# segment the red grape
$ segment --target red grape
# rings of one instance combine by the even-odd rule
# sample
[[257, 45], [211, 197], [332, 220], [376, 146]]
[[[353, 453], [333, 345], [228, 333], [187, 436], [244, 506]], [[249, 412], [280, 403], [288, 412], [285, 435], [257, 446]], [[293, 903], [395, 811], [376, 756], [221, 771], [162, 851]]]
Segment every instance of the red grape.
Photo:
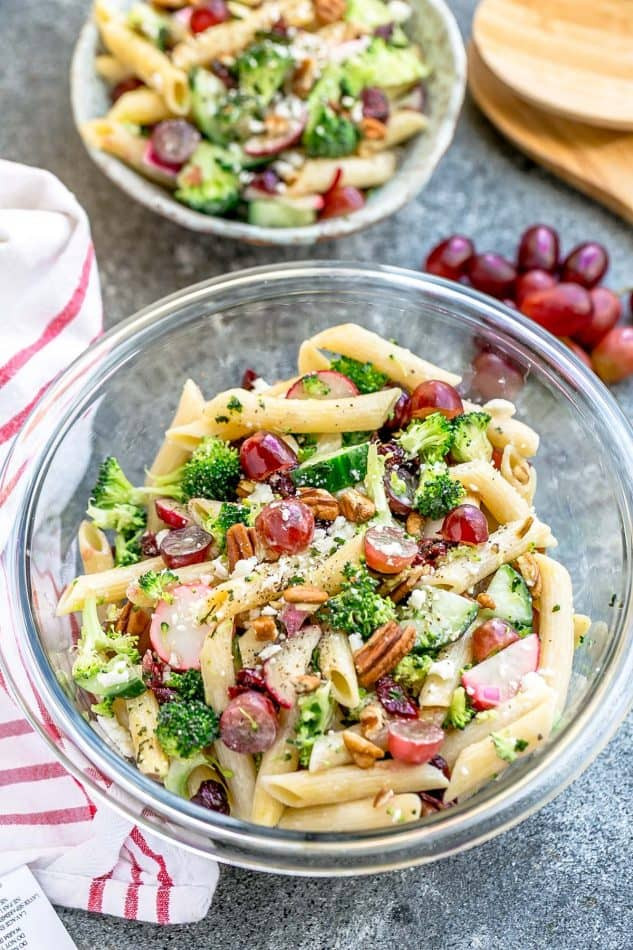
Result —
[[417, 542], [406, 537], [405, 532], [400, 528], [388, 526], [379, 526], [368, 530], [364, 539], [364, 548], [367, 565], [371, 569], [383, 574], [395, 574], [399, 573], [411, 564], [416, 557], [418, 552]]
[[320, 215], [321, 219], [343, 216], [361, 209], [365, 203], [365, 199], [363, 193], [358, 188], [348, 185], [346, 186], [340, 186], [329, 190], [324, 196], [325, 203]]
[[445, 517], [441, 530], [441, 534], [444, 539], [462, 544], [476, 545], [487, 541], [489, 536], [488, 524], [485, 516], [476, 506], [465, 504], [456, 508]]
[[450, 237], [443, 241], [431, 250], [422, 269], [432, 274], [452, 280], [458, 280], [463, 274], [475, 251], [474, 245], [470, 239], [458, 234]]
[[421, 764], [430, 761], [438, 752], [444, 740], [444, 732], [440, 727], [429, 721], [417, 719], [398, 719], [389, 723], [388, 730], [388, 750], [394, 759], [413, 764]]
[[473, 361], [474, 373], [471, 384], [474, 391], [484, 400], [500, 398], [514, 399], [523, 386], [524, 378], [519, 370], [498, 353], [488, 350], [478, 354]]
[[195, 34], [202, 32], [227, 20], [230, 18], [230, 13], [224, 0], [208, 0], [204, 6], [196, 8], [192, 13], [189, 21], [191, 32]]
[[518, 250], [517, 261], [518, 270], [527, 271], [536, 269], [553, 272], [558, 268], [559, 248], [559, 237], [555, 230], [545, 225], [533, 225], [525, 231], [521, 237]]
[[257, 517], [255, 525], [258, 534], [265, 546], [273, 552], [279, 554], [295, 554], [304, 549], [309, 545], [314, 535], [315, 521], [312, 510], [298, 499], [286, 498], [266, 505]]
[[258, 431], [244, 441], [240, 449], [240, 464], [247, 477], [256, 481], [264, 481], [273, 473], [294, 467], [297, 463], [296, 455], [286, 442], [279, 437], [267, 431]]
[[612, 328], [602, 339], [591, 355], [594, 369], [605, 383], [616, 383], [633, 374], [633, 325]]
[[591, 348], [596, 346], [609, 330], [615, 326], [621, 316], [622, 308], [620, 300], [614, 292], [606, 288], [598, 286], [593, 288], [589, 292], [593, 306], [593, 312], [590, 322], [574, 334], [577, 341], [584, 346]]
[[575, 335], [591, 322], [593, 307], [591, 298], [588, 291], [578, 284], [564, 282], [548, 289], [532, 292], [522, 301], [520, 309], [526, 315], [555, 335]]
[[423, 418], [435, 412], [439, 412], [449, 419], [463, 413], [463, 403], [456, 389], [449, 384], [438, 380], [427, 380], [416, 387], [411, 396], [411, 414], [413, 418]]
[[478, 663], [516, 641], [520, 639], [519, 634], [507, 621], [497, 618], [491, 618], [476, 628], [472, 638], [472, 652], [474, 661]]
[[398, 399], [390, 416], [383, 425], [383, 428], [389, 432], [394, 432], [404, 428], [408, 425], [411, 419], [411, 399], [409, 395], [403, 391]]
[[498, 254], [492, 253], [476, 254], [468, 263], [467, 274], [473, 286], [482, 292], [498, 298], [512, 297], [517, 273], [513, 264]]
[[533, 269], [519, 275], [516, 285], [516, 292], [515, 296], [519, 307], [526, 296], [533, 292], [547, 289], [553, 286], [557, 283], [557, 279], [552, 274], [545, 270], [541, 269]]
[[236, 752], [244, 754], [255, 754], [265, 751], [274, 743], [277, 731], [277, 719], [274, 706], [269, 698], [261, 693], [251, 690], [242, 693], [229, 701], [220, 718], [220, 736], [226, 746]]
[[388, 122], [390, 111], [390, 107], [389, 100], [385, 93], [378, 87], [365, 87], [361, 93], [361, 97], [363, 117], [368, 118], [373, 118], [383, 123]]
[[208, 554], [213, 541], [212, 536], [198, 525], [192, 524], [185, 527], [169, 531], [162, 540], [160, 546], [160, 553], [167, 567], [173, 570], [192, 564], [200, 563], [206, 560]]
[[609, 262], [608, 254], [603, 245], [595, 242], [585, 242], [573, 249], [562, 264], [562, 281], [574, 282], [590, 289], [600, 282], [607, 270]]
[[199, 143], [201, 136], [197, 129], [184, 119], [168, 119], [158, 123], [154, 128], [151, 137], [151, 145], [154, 153], [160, 162], [167, 165], [178, 167], [185, 163], [190, 157]]
[[384, 477], [385, 490], [390, 509], [394, 514], [406, 517], [413, 509], [413, 501], [417, 484], [415, 476], [402, 467], [388, 465]]

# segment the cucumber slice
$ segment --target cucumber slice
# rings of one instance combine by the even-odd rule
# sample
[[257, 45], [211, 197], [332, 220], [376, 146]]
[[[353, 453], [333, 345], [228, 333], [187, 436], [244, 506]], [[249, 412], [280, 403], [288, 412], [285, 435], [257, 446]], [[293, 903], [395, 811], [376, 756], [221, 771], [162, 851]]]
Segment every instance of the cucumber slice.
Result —
[[308, 226], [316, 221], [316, 210], [306, 207], [300, 207], [275, 199], [259, 199], [249, 203], [248, 212], [248, 223], [262, 227], [277, 227], [282, 228]]
[[402, 619], [406, 624], [411, 623], [417, 630], [414, 651], [419, 652], [438, 648], [459, 638], [474, 622], [478, 613], [477, 603], [452, 592], [437, 588], [425, 587], [413, 591], [410, 597]]
[[501, 566], [494, 575], [487, 589], [487, 593], [495, 603], [495, 609], [487, 608], [481, 613], [488, 617], [496, 617], [508, 621], [520, 633], [529, 633], [532, 629], [532, 599], [527, 586], [521, 575], [509, 565]]
[[322, 488], [330, 492], [335, 492], [356, 484], [364, 479], [367, 471], [367, 459], [369, 443], [346, 447], [329, 454], [309, 459], [297, 468], [290, 472], [290, 476], [295, 485]]
[[209, 761], [203, 753], [199, 753], [189, 759], [173, 758], [170, 762], [168, 772], [164, 779], [165, 788], [178, 796], [188, 799], [191, 797], [189, 793], [188, 784], [189, 779], [195, 769], [202, 766], [209, 766]]

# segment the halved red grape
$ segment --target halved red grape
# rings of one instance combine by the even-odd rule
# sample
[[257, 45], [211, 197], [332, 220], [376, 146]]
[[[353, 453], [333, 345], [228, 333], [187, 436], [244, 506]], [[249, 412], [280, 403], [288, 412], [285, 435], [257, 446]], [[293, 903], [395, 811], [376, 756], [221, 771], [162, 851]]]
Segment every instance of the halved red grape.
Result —
[[192, 524], [186, 527], [169, 531], [162, 540], [160, 544], [160, 554], [168, 568], [173, 569], [184, 567], [191, 564], [200, 563], [206, 560], [213, 541], [212, 536], [198, 525]]
[[608, 269], [609, 259], [608, 254], [604, 246], [596, 242], [584, 242], [572, 250], [563, 263], [562, 268], [562, 280], [568, 282], [575, 282], [587, 288], [591, 288], [598, 284]]
[[190, 19], [190, 29], [193, 34], [200, 33], [229, 19], [230, 15], [228, 8], [224, 0], [207, 0], [206, 5], [196, 8], [192, 13]]
[[593, 287], [589, 292], [593, 307], [590, 322], [574, 334], [576, 340], [582, 345], [590, 348], [595, 347], [606, 334], [610, 330], [616, 325], [621, 316], [622, 308], [619, 297], [612, 291], [604, 287]]
[[520, 306], [524, 298], [532, 292], [548, 289], [556, 284], [557, 280], [555, 276], [549, 272], [543, 269], [533, 269], [519, 275], [517, 279], [515, 296], [517, 302]]
[[471, 383], [472, 388], [477, 395], [485, 400], [496, 398], [514, 399], [522, 387], [524, 380], [523, 376], [519, 370], [501, 355], [491, 350], [486, 350], [478, 354], [473, 361], [474, 374]]
[[444, 740], [444, 732], [440, 727], [429, 721], [418, 719], [398, 719], [389, 723], [388, 730], [388, 749], [394, 759], [412, 764], [421, 764], [430, 761], [437, 753], [441, 747]]
[[477, 506], [465, 504], [456, 508], [445, 517], [441, 530], [441, 534], [444, 539], [462, 544], [475, 545], [483, 543], [488, 540], [489, 534], [488, 524], [485, 516]]
[[183, 528], [192, 523], [192, 519], [189, 515], [186, 507], [170, 498], [157, 498], [154, 503], [157, 516], [167, 525], [173, 528]]
[[332, 370], [324, 370], [307, 374], [296, 381], [288, 390], [286, 398], [291, 399], [332, 399], [353, 397], [359, 395], [359, 390], [352, 380], [343, 374]]
[[324, 195], [325, 201], [324, 206], [320, 214], [320, 218], [323, 219], [346, 215], [361, 209], [365, 204], [365, 198], [362, 191], [353, 186], [348, 185], [336, 187], [330, 190]]
[[521, 311], [550, 332], [558, 336], [566, 335], [573, 336], [590, 324], [593, 308], [592, 300], [586, 288], [576, 283], [563, 282], [551, 288], [534, 292], [526, 296], [520, 306]]
[[390, 107], [389, 100], [383, 90], [377, 87], [365, 87], [361, 93], [361, 98], [363, 117], [368, 118], [373, 118], [383, 123], [388, 121], [390, 113]]
[[417, 542], [407, 537], [402, 529], [390, 526], [379, 526], [370, 529], [366, 532], [364, 540], [364, 549], [367, 566], [371, 569], [384, 574], [397, 574], [412, 564], [418, 553], [418, 547]]
[[201, 783], [196, 793], [190, 800], [193, 803], [210, 810], [226, 815], [230, 815], [230, 809], [226, 790], [220, 782], [211, 779], [207, 779]]
[[201, 138], [199, 131], [192, 125], [184, 119], [167, 119], [157, 124], [152, 131], [151, 140], [152, 149], [159, 161], [169, 166], [180, 166], [187, 162], [199, 143]]
[[261, 693], [250, 690], [243, 693], [230, 701], [220, 717], [220, 736], [226, 746], [236, 752], [244, 754], [257, 754], [265, 751], [274, 743], [277, 732], [277, 719], [274, 706], [269, 698]]
[[407, 392], [402, 391], [389, 418], [385, 422], [382, 428], [388, 432], [395, 432], [401, 429], [406, 428], [411, 420], [411, 399]]
[[520, 271], [528, 271], [536, 269], [552, 272], [557, 270], [559, 257], [559, 240], [558, 233], [551, 227], [538, 224], [530, 227], [523, 234], [520, 240], [517, 257], [517, 265]]
[[438, 380], [427, 380], [416, 387], [411, 396], [411, 418], [423, 418], [435, 412], [439, 412], [449, 419], [463, 413], [463, 403], [456, 389], [449, 384]]
[[242, 469], [247, 477], [256, 481], [264, 481], [273, 473], [294, 467], [297, 463], [296, 455], [289, 445], [276, 435], [263, 430], [255, 433], [243, 442], [240, 449], [240, 462]]
[[512, 297], [517, 273], [513, 264], [498, 254], [489, 252], [475, 255], [468, 263], [467, 274], [473, 286], [482, 292], [498, 298]]
[[307, 121], [307, 111], [298, 116], [286, 119], [284, 126], [277, 129], [274, 134], [264, 134], [251, 137], [244, 144], [244, 150], [247, 155], [254, 157], [270, 157], [276, 155], [280, 152], [295, 145], [301, 137]]
[[471, 240], [463, 235], [456, 234], [451, 236], [433, 248], [426, 259], [423, 269], [429, 273], [452, 280], [458, 280], [464, 273], [475, 252], [474, 246]]
[[512, 643], [520, 639], [518, 632], [506, 621], [499, 618], [491, 618], [476, 628], [472, 637], [472, 651], [474, 662], [479, 663], [508, 646]]
[[311, 543], [314, 533], [315, 521], [312, 509], [296, 498], [286, 498], [269, 503], [262, 509], [255, 522], [255, 527], [260, 538], [267, 548], [278, 554], [295, 554], [305, 549]]
[[607, 383], [616, 383], [633, 374], [633, 326], [615, 327], [606, 334], [591, 354], [593, 367], [602, 380]]
[[406, 517], [413, 509], [413, 501], [417, 484], [415, 476], [405, 468], [396, 466], [387, 466], [384, 477], [385, 490], [390, 509], [394, 514]]

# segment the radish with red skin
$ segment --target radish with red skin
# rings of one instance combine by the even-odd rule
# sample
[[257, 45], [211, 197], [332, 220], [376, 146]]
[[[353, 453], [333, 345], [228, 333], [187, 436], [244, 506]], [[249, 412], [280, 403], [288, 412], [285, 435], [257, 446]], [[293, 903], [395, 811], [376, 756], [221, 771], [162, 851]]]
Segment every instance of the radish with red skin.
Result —
[[230, 18], [230, 13], [224, 0], [207, 0], [206, 5], [196, 7], [191, 13], [189, 21], [189, 25], [191, 32], [195, 35], [226, 21]]
[[359, 390], [352, 380], [343, 374], [332, 370], [323, 370], [307, 374], [296, 381], [287, 392], [286, 399], [331, 399], [355, 397], [359, 395]]
[[394, 759], [411, 764], [423, 764], [430, 761], [439, 751], [445, 738], [444, 732], [440, 727], [429, 721], [418, 719], [397, 719], [388, 724], [388, 750]]
[[287, 604], [283, 609], [279, 615], [279, 619], [285, 628], [289, 638], [296, 635], [310, 615], [310, 611], [304, 610], [299, 608], [293, 604]]
[[192, 523], [192, 519], [183, 505], [169, 498], [157, 498], [154, 503], [156, 513], [160, 520], [170, 527], [178, 529], [183, 528]]
[[404, 570], [412, 564], [418, 553], [418, 546], [416, 541], [407, 537], [401, 528], [384, 525], [371, 528], [366, 532], [364, 540], [364, 549], [367, 566], [371, 569], [383, 574], [397, 574]]
[[264, 481], [274, 473], [296, 467], [297, 458], [295, 453], [285, 441], [275, 434], [263, 430], [255, 433], [243, 442], [240, 449], [240, 465], [246, 477], [255, 481]]
[[275, 135], [259, 135], [249, 138], [244, 145], [244, 152], [251, 157], [271, 157], [295, 145], [301, 137], [307, 122], [307, 110], [302, 115], [288, 120], [286, 129], [282, 132]]
[[227, 747], [238, 753], [245, 754], [257, 754], [265, 751], [273, 745], [276, 737], [278, 724], [274, 706], [269, 698], [262, 693], [251, 690], [247, 690], [229, 701], [220, 718], [220, 738]]
[[211, 588], [201, 583], [176, 586], [170, 590], [171, 602], [160, 601], [153, 613], [150, 628], [150, 639], [153, 649], [163, 661], [176, 670], [199, 669], [201, 648], [212, 627], [207, 624], [198, 622], [198, 616], [204, 612], [205, 605], [212, 592]]
[[535, 633], [514, 642], [462, 674], [462, 683], [473, 706], [479, 710], [490, 709], [512, 698], [519, 690], [522, 679], [526, 674], [537, 670], [540, 650], [539, 638]]
[[295, 678], [306, 673], [314, 650], [318, 644], [321, 636], [321, 629], [316, 624], [303, 629], [293, 637], [286, 640], [280, 645], [280, 649], [264, 662], [264, 676], [267, 690], [276, 702], [284, 708], [291, 708], [294, 702], [296, 693], [295, 684]]

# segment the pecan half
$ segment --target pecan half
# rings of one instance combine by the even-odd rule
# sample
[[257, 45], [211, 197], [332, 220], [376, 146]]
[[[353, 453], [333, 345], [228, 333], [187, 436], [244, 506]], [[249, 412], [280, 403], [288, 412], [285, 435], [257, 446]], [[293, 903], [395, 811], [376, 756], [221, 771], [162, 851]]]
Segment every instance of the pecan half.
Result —
[[302, 98], [307, 96], [314, 84], [317, 74], [318, 65], [317, 60], [313, 57], [306, 57], [299, 63], [294, 72], [292, 78], [292, 90], [294, 94]]
[[244, 525], [239, 523], [231, 526], [228, 530], [226, 536], [226, 549], [229, 567], [229, 572], [233, 571], [238, 561], [253, 557], [255, 553], [255, 549], [252, 538], [248, 528]]
[[364, 138], [371, 140], [381, 140], [385, 138], [387, 134], [387, 126], [382, 122], [380, 120], [370, 116], [365, 116], [360, 123], [361, 132]]
[[530, 469], [529, 464], [524, 460], [520, 460], [512, 469], [512, 473], [515, 479], [522, 485], [527, 485], [530, 480]]
[[128, 601], [122, 609], [115, 626], [117, 632], [125, 633], [139, 637], [143, 636], [149, 629], [151, 618], [150, 614], [141, 608], [135, 606]]
[[277, 637], [277, 626], [272, 616], [261, 616], [251, 621], [251, 626], [254, 630], [256, 639], [260, 641], [274, 641]]
[[494, 610], [496, 609], [496, 604], [492, 597], [490, 597], [487, 593], [483, 592], [477, 595], [476, 600], [480, 607], [489, 609]]
[[331, 23], [343, 19], [346, 8], [346, 0], [315, 0], [314, 7], [317, 19], [322, 23]]
[[311, 509], [315, 518], [327, 521], [333, 521], [339, 516], [340, 512], [339, 504], [335, 497], [328, 490], [317, 488], [305, 487], [299, 489], [300, 500]]
[[370, 702], [360, 712], [359, 719], [362, 737], [374, 742], [384, 730], [387, 723], [387, 716], [383, 706], [378, 702]]
[[236, 492], [239, 497], [243, 498], [249, 495], [256, 489], [256, 484], [253, 480], [241, 479], [237, 486]]
[[541, 593], [542, 585], [540, 571], [537, 561], [531, 553], [527, 553], [518, 557], [516, 561], [516, 565], [531, 593], [533, 597], [538, 598]]
[[408, 534], [418, 538], [421, 536], [424, 523], [424, 518], [417, 512], [414, 511], [409, 513], [406, 520], [406, 530]]
[[396, 603], [401, 602], [415, 587], [422, 576], [430, 571], [429, 565], [419, 565], [409, 569], [408, 573], [404, 573], [400, 582], [389, 593], [390, 598]]
[[386, 805], [389, 801], [395, 797], [394, 789], [390, 788], [383, 788], [375, 795], [373, 802], [373, 808], [380, 808]]
[[316, 690], [321, 684], [321, 677], [315, 674], [301, 674], [292, 678], [295, 688], [298, 693], [307, 693]]
[[383, 758], [385, 754], [384, 751], [373, 743], [356, 733], [349, 730], [345, 730], [342, 735], [343, 741], [347, 749], [355, 763], [358, 767], [365, 769], [372, 767], [376, 760]]
[[341, 493], [338, 499], [341, 513], [348, 521], [355, 523], [365, 523], [373, 517], [376, 511], [375, 505], [372, 500], [360, 492], [352, 488], [348, 488]]
[[326, 591], [311, 585], [295, 585], [287, 588], [283, 593], [283, 598], [287, 603], [302, 604], [321, 604], [327, 601], [329, 596]]
[[391, 671], [397, 664], [401, 658], [409, 652], [415, 641], [415, 630], [413, 626], [402, 627], [394, 621], [390, 621], [378, 628], [364, 646], [354, 654], [354, 661], [359, 677], [359, 683], [364, 687], [371, 686], [382, 676]]

